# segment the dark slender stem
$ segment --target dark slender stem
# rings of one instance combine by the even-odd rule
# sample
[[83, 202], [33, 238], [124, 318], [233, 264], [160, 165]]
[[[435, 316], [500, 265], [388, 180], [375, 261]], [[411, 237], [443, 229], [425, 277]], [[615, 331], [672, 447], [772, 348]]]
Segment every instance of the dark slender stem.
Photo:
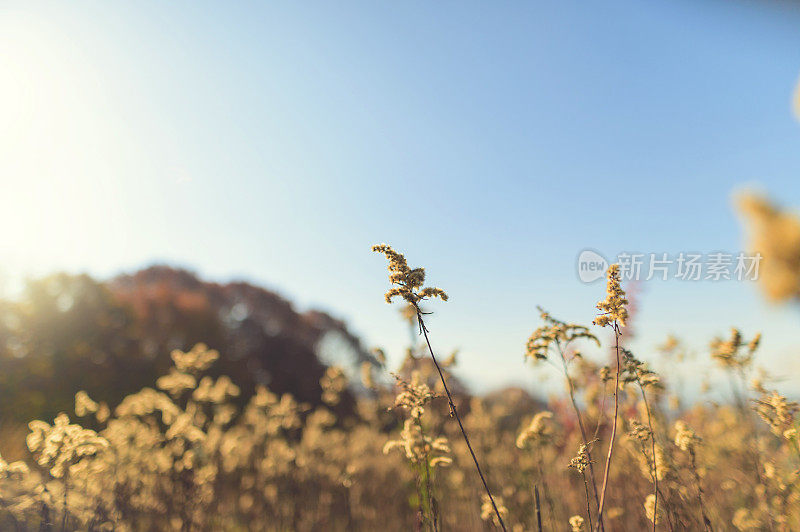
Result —
[[[593, 467], [593, 463], [590, 446], [580, 410], [575, 397], [574, 388], [574, 384], [568, 370], [567, 361], [562, 348], [557, 341], [558, 351], [562, 361], [563, 372], [568, 385], [568, 391], [572, 406], [576, 414], [580, 431], [589, 461], [589, 469], [595, 503], [599, 510], [600, 504], [598, 497], [598, 490]], [[599, 524], [601, 530], [604, 530], [604, 524], [600, 515]], [[587, 499], [587, 510], [589, 514], [589, 521], [591, 524], [591, 513]], [[592, 527], [590, 523], [590, 531]], [[595, 440], [597, 435], [595, 433]]]
[[640, 380], [638, 383], [646, 409], [651, 440], [653, 467], [654, 497], [654, 508], [653, 531], [656, 531], [656, 519], [658, 507], [658, 476], [656, 450], [655, 435], [652, 424], [650, 407], [646, 397], [645, 391]]
[[428, 331], [423, 321], [421, 311], [417, 307], [417, 318], [422, 332], [424, 336], [432, 359], [440, 377], [444, 389], [448, 399], [451, 412], [456, 419], [462, 434], [487, 494], [489, 498], [499, 523], [504, 532], [507, 530], [501, 516], [499, 511], [472, 447], [448, 387], [443, 373], [434, 354], [428, 335]]
[[603, 512], [612, 456], [617, 429], [618, 420], [619, 400], [618, 394], [619, 390], [620, 364], [620, 350], [619, 341], [620, 335], [619, 326], [615, 320], [614, 325], [616, 364], [616, 369], [614, 395], [614, 416], [607, 457], [606, 462], [598, 512], [598, 528], [602, 520]]
[[588, 483], [585, 473], [582, 473], [584, 483], [586, 500], [587, 514], [589, 525], [589, 530], [593, 529], [591, 513], [590, 506]]
[[539, 496], [538, 485], [534, 485], [535, 505], [535, 511], [538, 528], [538, 532], [542, 532], [542, 525], [541, 512], [540, 501]]
[[690, 451], [692, 471], [694, 475], [698, 491], [698, 499], [701, 511], [701, 515], [706, 532], [713, 532], [713, 529], [710, 520], [707, 515], [703, 501], [703, 492], [702, 483], [696, 464], [696, 457], [694, 449], [690, 447]]

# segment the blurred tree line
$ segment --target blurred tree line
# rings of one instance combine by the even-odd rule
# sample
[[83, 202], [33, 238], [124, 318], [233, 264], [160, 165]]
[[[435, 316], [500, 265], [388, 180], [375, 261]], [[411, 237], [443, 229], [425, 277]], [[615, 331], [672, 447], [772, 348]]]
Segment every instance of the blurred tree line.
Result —
[[[272, 292], [245, 282], [221, 284], [203, 281], [189, 271], [163, 266], [156, 266], [101, 282], [87, 275], [56, 274], [28, 282], [20, 297], [0, 299], [0, 419], [3, 423], [26, 422], [31, 419], [52, 419], [58, 412], [71, 410], [76, 390], [86, 390], [92, 398], [116, 405], [121, 398], [151, 384], [171, 366], [170, 353], [173, 349], [187, 349], [201, 341], [222, 354], [214, 372], [230, 376], [242, 389], [241, 402], [245, 402], [259, 383], [278, 393], [291, 392], [299, 401], [319, 405], [321, 394], [319, 382], [325, 370], [320, 351], [323, 345], [337, 346], [339, 362], [346, 360], [355, 368], [371, 358], [345, 324], [320, 311], [297, 312], [287, 300]], [[352, 398], [345, 398], [339, 408], [352, 409]]]

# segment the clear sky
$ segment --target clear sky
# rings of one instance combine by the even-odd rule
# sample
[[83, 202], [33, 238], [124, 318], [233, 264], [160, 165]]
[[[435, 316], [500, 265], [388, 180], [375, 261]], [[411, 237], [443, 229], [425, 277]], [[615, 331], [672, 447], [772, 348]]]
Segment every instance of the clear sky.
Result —
[[[215, 280], [245, 278], [278, 290], [303, 308], [319, 307], [347, 320], [368, 344], [389, 347], [397, 357], [408, 333], [382, 299], [386, 284], [384, 260], [368, 251], [371, 244], [385, 241], [406, 252], [411, 264], [427, 266], [430, 280], [450, 292], [451, 302], [432, 305], [431, 327], [437, 348], [462, 348], [460, 375], [480, 390], [514, 382], [538, 385], [522, 361], [524, 341], [537, 323], [537, 303], [568, 320], [590, 322], [604, 286], [580, 284], [575, 275], [575, 255], [588, 246], [611, 256], [621, 251], [661, 252], [739, 250], [744, 245], [730, 195], [742, 185], [757, 184], [786, 206], [800, 207], [800, 125], [790, 113], [790, 97], [800, 72], [800, 9], [786, 2], [672, 0], [648, 2], [217, 2], [3, 2], [0, 6], [0, 249], [3, 269], [11, 276], [64, 269], [108, 276], [156, 261], [187, 266]], [[799, 311], [765, 306], [752, 283], [646, 282], [641, 290], [638, 345], [642, 359], [670, 331], [699, 347], [731, 325], [765, 332], [765, 361], [785, 376], [800, 370], [793, 338], [800, 330]]]

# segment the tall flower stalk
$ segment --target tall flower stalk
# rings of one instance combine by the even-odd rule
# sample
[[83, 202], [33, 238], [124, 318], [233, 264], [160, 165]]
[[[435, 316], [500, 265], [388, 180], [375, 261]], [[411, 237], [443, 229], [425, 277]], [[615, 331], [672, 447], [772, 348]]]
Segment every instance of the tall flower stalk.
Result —
[[404, 256], [386, 244], [372, 246], [372, 252], [382, 253], [388, 260], [389, 277], [392, 287], [385, 295], [386, 302], [391, 303], [395, 297], [400, 297], [415, 309], [420, 331], [424, 336], [432, 360], [437, 370], [449, 403], [451, 413], [456, 420], [481, 480], [494, 513], [501, 528], [506, 531], [500, 510], [492, 494], [471, 444], [448, 387], [442, 370], [436, 358], [429, 339], [428, 330], [423, 319], [423, 313], [419, 306], [420, 302], [430, 298], [438, 297], [444, 301], [449, 300], [447, 295], [442, 289], [431, 287], [424, 287], [425, 277], [425, 268], [410, 268]]
[[596, 326], [611, 326], [614, 332], [615, 342], [616, 365], [614, 395], [614, 415], [601, 492], [598, 513], [598, 522], [594, 530], [599, 530], [602, 519], [606, 497], [610, 469], [617, 430], [619, 413], [619, 387], [621, 365], [620, 348], [621, 327], [625, 326], [628, 317], [627, 306], [628, 302], [621, 286], [620, 264], [612, 264], [607, 271], [607, 298], [596, 306], [602, 313], [593, 321]]
[[[549, 356], [555, 351], [560, 361], [560, 367], [556, 366], [564, 374], [572, 407], [576, 416], [582, 440], [582, 447], [588, 458], [588, 466], [595, 504], [599, 508], [598, 488], [595, 478], [591, 453], [591, 446], [594, 440], [588, 438], [582, 414], [575, 396], [575, 384], [569, 372], [570, 363], [580, 354], [576, 351], [570, 351], [570, 344], [575, 341], [583, 339], [593, 341], [599, 346], [599, 340], [591, 333], [587, 327], [558, 320], [540, 308], [541, 318], [544, 324], [534, 331], [527, 342], [526, 351], [526, 356], [536, 361], [546, 361], [552, 363]], [[592, 522], [590, 502], [587, 489], [587, 517], [590, 524]], [[605, 526], [601, 522], [599, 527]]]

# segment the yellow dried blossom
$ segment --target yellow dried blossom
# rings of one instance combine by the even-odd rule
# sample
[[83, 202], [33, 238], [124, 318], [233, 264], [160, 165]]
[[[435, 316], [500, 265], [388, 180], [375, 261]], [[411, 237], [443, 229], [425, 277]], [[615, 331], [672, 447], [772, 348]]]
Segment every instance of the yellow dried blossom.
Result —
[[[636, 454], [639, 462], [640, 471], [645, 478], [652, 480], [653, 472], [653, 466], [652, 447], [649, 445], [644, 445], [641, 452]], [[657, 480], [661, 481], [664, 479], [668, 469], [666, 459], [662, 448], [657, 442], [655, 445], [655, 467]]]
[[410, 268], [404, 256], [386, 244], [372, 246], [372, 251], [384, 254], [388, 260], [389, 279], [393, 287], [385, 295], [386, 303], [391, 303], [394, 298], [399, 296], [413, 306], [415, 310], [419, 308], [419, 303], [423, 300], [433, 297], [438, 297], [444, 301], [448, 300], [447, 294], [439, 288], [423, 287], [425, 280], [425, 268]]
[[797, 402], [791, 401], [776, 391], [770, 391], [764, 390], [759, 398], [755, 403], [755, 409], [759, 416], [763, 420], [769, 425], [772, 432], [776, 435], [791, 439], [791, 436], [796, 435], [796, 430], [793, 426], [796, 413], [800, 410], [800, 406]]
[[206, 376], [200, 382], [192, 394], [193, 399], [200, 402], [206, 402], [219, 404], [231, 398], [239, 396], [240, 392], [239, 387], [233, 384], [229, 377], [222, 376], [215, 380], [210, 377]]
[[342, 368], [335, 366], [328, 367], [325, 373], [321, 379], [320, 383], [322, 390], [322, 400], [327, 404], [333, 406], [339, 403], [341, 398], [341, 394], [347, 389], [348, 381]]
[[69, 419], [66, 414], [62, 413], [56, 417], [52, 426], [42, 421], [34, 421], [29, 424], [30, 432], [27, 438], [27, 446], [37, 459], [37, 463], [48, 470], [53, 477], [59, 478], [65, 475], [69, 467], [74, 465], [84, 458], [95, 455], [108, 446], [108, 441], [100, 436], [93, 430], [85, 429], [78, 425], [69, 423]]
[[652, 522], [659, 525], [661, 518], [661, 507], [656, 513], [656, 499], [654, 494], [649, 494], [646, 498], [644, 505], [645, 510], [647, 518]]
[[194, 389], [197, 383], [195, 377], [187, 373], [183, 373], [175, 368], [171, 368], [170, 373], [167, 375], [161, 377], [155, 382], [158, 388], [167, 392], [174, 397], [178, 397], [185, 391]]
[[583, 517], [579, 515], [574, 515], [569, 518], [569, 523], [572, 532], [580, 532], [584, 530], [584, 525], [585, 521]]
[[597, 304], [597, 309], [601, 311], [601, 315], [596, 318], [593, 323], [599, 326], [604, 326], [612, 324], [616, 322], [618, 326], [625, 327], [628, 317], [628, 313], [627, 309], [628, 301], [621, 286], [620, 268], [619, 264], [613, 264], [609, 266], [606, 274], [607, 278], [607, 295], [605, 300]]
[[[635, 358], [631, 351], [622, 347], [623, 361], [622, 373], [620, 377], [620, 386], [626, 383], [638, 383], [642, 388], [655, 387], [660, 386], [660, 377], [654, 372], [648, 369], [647, 364]], [[608, 378], [611, 371], [607, 369], [604, 375]]]
[[[500, 523], [494, 510], [491, 500], [487, 494], [482, 495], [481, 515], [481, 519], [485, 521], [491, 520], [495, 526], [500, 526]], [[503, 497], [498, 496], [494, 496], [494, 501], [501, 518], [506, 518], [508, 514], [508, 510], [504, 505]]]
[[199, 343], [194, 346], [190, 351], [186, 352], [178, 350], [173, 350], [171, 356], [178, 371], [185, 373], [197, 374], [206, 370], [220, 357], [218, 351], [209, 349], [205, 344]]
[[713, 340], [710, 345], [712, 358], [724, 367], [740, 369], [748, 367], [752, 362], [754, 355], [760, 344], [761, 336], [759, 332], [751, 341], [745, 341], [740, 331], [732, 327], [730, 339], [724, 340], [718, 337]]
[[[421, 424], [412, 419], [406, 419], [399, 439], [388, 441], [383, 448], [384, 454], [388, 454], [392, 449], [401, 449], [409, 461], [416, 464], [427, 460], [429, 465], [449, 465], [452, 461], [446, 456], [450, 451], [448, 441], [445, 437], [433, 438], [426, 435], [423, 430]], [[441, 460], [436, 458], [446, 458]]]
[[534, 415], [531, 421], [519, 434], [516, 441], [516, 446], [521, 449], [525, 447], [528, 442], [543, 443], [549, 440], [553, 434], [553, 428], [550, 420], [553, 420], [553, 413], [549, 411], [541, 411]]
[[764, 256], [759, 265], [759, 285], [770, 300], [779, 301], [797, 298], [800, 294], [800, 218], [775, 206], [765, 197], [752, 193], [740, 195], [737, 202], [738, 209], [745, 219], [748, 225], [749, 248]]
[[747, 531], [761, 530], [761, 521], [755, 517], [750, 509], [746, 508], [740, 508], [735, 511], [732, 521], [732, 524], [739, 530], [744, 532]]
[[701, 438], [682, 420], [677, 420], [674, 426], [676, 433], [674, 442], [677, 447], [684, 451], [689, 451], [693, 452], [696, 446], [701, 442]]
[[411, 381], [405, 381], [396, 376], [401, 391], [396, 395], [394, 403], [395, 408], [399, 407], [408, 410], [411, 418], [416, 419], [420, 418], [424, 412], [424, 406], [432, 400], [435, 396], [428, 385], [424, 382], [419, 371], [413, 371], [411, 377]]
[[99, 409], [99, 405], [91, 399], [85, 391], [78, 391], [75, 396], [75, 412], [77, 416], [82, 417], [87, 415], [96, 413]]
[[571, 341], [581, 339], [588, 339], [600, 345], [599, 341], [594, 335], [590, 333], [587, 327], [558, 320], [554, 318], [540, 307], [540, 316], [544, 324], [533, 332], [526, 345], [526, 356], [538, 360], [546, 360], [552, 346], [564, 350]]
[[581, 443], [578, 450], [577, 455], [570, 460], [568, 467], [575, 469], [582, 474], [593, 461], [590, 458], [587, 445]]

